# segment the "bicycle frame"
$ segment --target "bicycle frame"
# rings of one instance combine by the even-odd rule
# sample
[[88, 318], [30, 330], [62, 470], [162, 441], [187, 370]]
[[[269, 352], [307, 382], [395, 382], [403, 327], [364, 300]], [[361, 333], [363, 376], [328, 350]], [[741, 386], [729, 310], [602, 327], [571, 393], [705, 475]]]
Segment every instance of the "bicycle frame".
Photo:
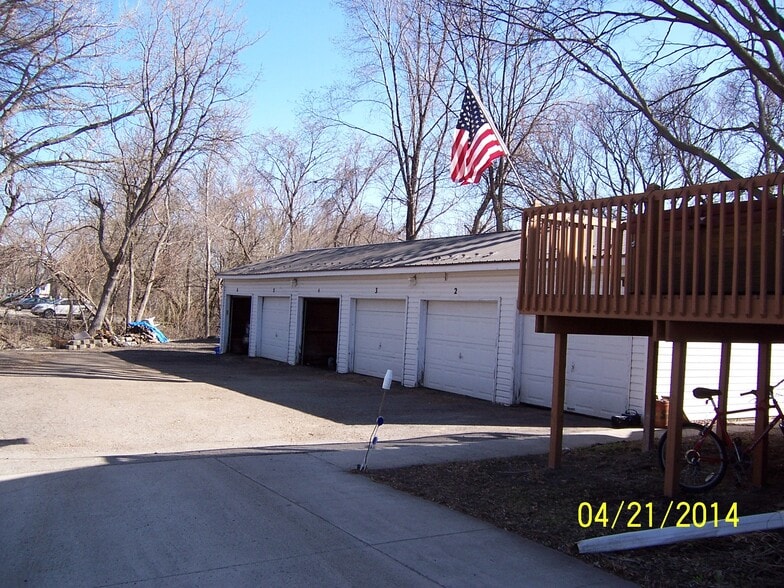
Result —
[[[733, 464], [736, 477], [740, 483], [751, 462], [751, 454], [768, 435], [773, 428], [778, 425], [784, 435], [784, 413], [774, 394], [775, 389], [784, 382], [783, 378], [778, 384], [767, 387], [768, 409], [773, 408], [775, 413], [763, 431], [757, 435], [749, 446], [743, 446], [739, 438], [733, 439], [724, 425], [718, 435], [714, 430], [718, 422], [725, 423], [727, 416], [753, 412], [756, 408], [748, 408], [720, 411], [716, 401], [721, 395], [720, 390], [709, 388], [694, 388], [693, 395], [697, 398], [710, 402], [714, 410], [714, 415], [708, 424], [702, 424], [684, 419], [680, 440], [681, 446], [675, 450], [680, 456], [680, 485], [683, 490], [696, 492], [709, 490], [722, 481], [728, 465]], [[667, 435], [668, 431], [664, 431], [659, 440], [659, 462], [662, 468], [666, 468]], [[763, 393], [753, 390], [741, 395]], [[757, 404], [761, 403], [761, 398], [757, 398]]]
[[[722, 442], [728, 449], [732, 448], [733, 452], [727, 452], [735, 456], [736, 462], [741, 463], [743, 455], [750, 455], [759, 444], [770, 432], [777, 424], [784, 435], [784, 414], [779, 403], [775, 397], [774, 390], [784, 382], [784, 378], [776, 384], [768, 388], [768, 394], [769, 408], [774, 408], [776, 412], [775, 416], [768, 424], [764, 431], [754, 439], [752, 443], [747, 447], [741, 448], [733, 441], [726, 429], [726, 426], [722, 428], [719, 436]], [[754, 408], [749, 408], [729, 410], [720, 412], [714, 396], [710, 396], [706, 401], [711, 403], [714, 411], [714, 415], [710, 422], [703, 428], [713, 431], [716, 424], [721, 416], [726, 424], [726, 417], [735, 414], [748, 413], [754, 411]], [[752, 390], [740, 395], [742, 396], [752, 394], [757, 395], [758, 390]]]

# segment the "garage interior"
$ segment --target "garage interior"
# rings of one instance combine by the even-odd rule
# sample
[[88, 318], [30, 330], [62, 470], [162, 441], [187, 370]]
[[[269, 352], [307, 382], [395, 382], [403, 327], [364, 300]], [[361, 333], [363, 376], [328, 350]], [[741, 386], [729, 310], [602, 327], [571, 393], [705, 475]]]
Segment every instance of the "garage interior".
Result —
[[229, 334], [228, 338], [229, 342], [228, 353], [237, 354], [247, 355], [249, 348], [249, 332], [251, 312], [251, 296], [231, 296], [229, 309], [230, 315], [229, 326], [230, 324]]
[[303, 312], [302, 349], [301, 361], [303, 365], [333, 370], [336, 364], [338, 337], [338, 324], [340, 304], [339, 299], [325, 298], [305, 298]]

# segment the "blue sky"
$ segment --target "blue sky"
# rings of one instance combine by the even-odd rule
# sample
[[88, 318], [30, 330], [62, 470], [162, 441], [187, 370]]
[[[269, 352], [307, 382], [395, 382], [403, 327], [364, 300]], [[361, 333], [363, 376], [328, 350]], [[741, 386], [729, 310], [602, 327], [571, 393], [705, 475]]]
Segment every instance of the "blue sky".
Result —
[[347, 66], [342, 54], [333, 43], [345, 30], [343, 12], [329, 0], [246, 0], [245, 12], [249, 35], [261, 33], [264, 37], [244, 56], [249, 68], [261, 66], [261, 76], [251, 97], [251, 130], [264, 130], [275, 127], [284, 132], [296, 127], [297, 102], [307, 93], [330, 85], [345, 76]]

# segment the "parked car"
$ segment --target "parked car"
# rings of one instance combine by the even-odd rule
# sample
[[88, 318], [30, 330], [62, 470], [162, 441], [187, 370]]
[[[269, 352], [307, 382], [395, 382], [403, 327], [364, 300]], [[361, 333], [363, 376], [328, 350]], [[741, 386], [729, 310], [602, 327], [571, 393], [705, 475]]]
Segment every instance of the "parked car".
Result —
[[52, 303], [56, 300], [49, 297], [31, 296], [29, 297], [25, 297], [17, 300], [13, 303], [13, 307], [17, 310], [27, 309], [31, 309], [35, 306], [39, 304], [48, 303]]
[[49, 302], [41, 303], [33, 307], [30, 311], [35, 315], [47, 318], [51, 318], [55, 316], [66, 316], [71, 315], [76, 316], [80, 316], [89, 312], [87, 307], [69, 299], [64, 298]]

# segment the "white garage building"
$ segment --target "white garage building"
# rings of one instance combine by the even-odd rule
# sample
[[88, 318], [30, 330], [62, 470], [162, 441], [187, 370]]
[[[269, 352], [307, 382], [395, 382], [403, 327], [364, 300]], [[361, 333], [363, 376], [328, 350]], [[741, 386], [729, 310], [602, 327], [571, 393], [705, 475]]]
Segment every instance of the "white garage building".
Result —
[[[342, 373], [352, 372], [381, 377], [391, 368], [395, 380], [408, 387], [423, 386], [505, 404], [526, 403], [549, 407], [552, 393], [553, 335], [535, 333], [534, 317], [518, 315], [516, 305], [520, 251], [520, 232], [511, 232], [315, 250], [308, 250], [230, 270], [219, 276], [223, 281], [221, 352], [240, 353], [289, 363], [319, 366]], [[567, 360], [566, 407], [569, 411], [606, 418], [631, 408], [642, 412], [648, 339], [639, 337], [570, 336]], [[695, 378], [686, 384], [713, 386], [718, 382], [718, 346], [702, 345], [690, 359]], [[730, 390], [754, 387], [756, 365], [740, 353], [731, 370]], [[667, 395], [669, 354], [660, 352], [659, 379], [662, 395]], [[686, 406], [687, 413], [695, 418], [704, 407], [701, 402]], [[715, 358], [715, 382], [706, 380], [711, 370], [704, 358]]]

